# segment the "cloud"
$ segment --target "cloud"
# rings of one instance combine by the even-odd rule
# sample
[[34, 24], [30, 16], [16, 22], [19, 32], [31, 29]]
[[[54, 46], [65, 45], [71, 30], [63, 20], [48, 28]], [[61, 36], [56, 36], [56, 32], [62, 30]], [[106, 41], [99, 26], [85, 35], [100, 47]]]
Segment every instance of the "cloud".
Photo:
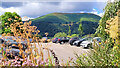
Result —
[[98, 15], [102, 17], [104, 15], [104, 11], [103, 13], [99, 13]]
[[80, 13], [86, 13], [84, 11], [80, 11]]
[[97, 10], [93, 8], [93, 11], [95, 11]]
[[33, 19], [35, 18], [25, 17], [26, 16], [22, 17], [22, 21], [26, 21], [32, 19]]
[[92, 11], [94, 12], [88, 12], [91, 13], [101, 16], [99, 17], [102, 17], [104, 13], [105, 12], [99, 13], [96, 11]]
[[[107, 2], [109, 0], [1, 0], [4, 2]], [[113, 1], [114, 0], [112, 0], [112, 1]]]
[[[33, 18], [47, 14], [56, 12], [60, 12], [65, 13], [63, 12], [67, 13], [70, 12], [68, 13], [75, 12], [80, 12], [78, 13], [83, 12], [90, 12], [96, 14], [102, 13], [102, 9], [104, 8], [105, 4], [106, 3], [100, 2], [101, 3], [95, 2], [64, 2], [64, 0], [60, 2], [22, 2], [21, 1], [22, 5], [18, 7], [19, 6], [14, 5], [13, 7], [13, 5], [9, 7], [9, 5], [6, 9], [6, 7], [0, 7], [0, 10], [2, 10], [2, 13], [0, 13], [0, 15], [3, 14], [5, 12], [17, 12], [20, 16], [24, 17], [22, 16], [27, 16], [31, 18]], [[95, 9], [98, 8], [100, 9]]]
[[21, 2], [2, 2], [1, 4], [3, 8], [15, 7], [19, 7], [23, 5], [23, 3]]
[[4, 12], [15, 12], [19, 14], [21, 14], [20, 9], [18, 8], [12, 7], [8, 8], [4, 8], [0, 7], [0, 11], [1, 9], [0, 15], [4, 14]]

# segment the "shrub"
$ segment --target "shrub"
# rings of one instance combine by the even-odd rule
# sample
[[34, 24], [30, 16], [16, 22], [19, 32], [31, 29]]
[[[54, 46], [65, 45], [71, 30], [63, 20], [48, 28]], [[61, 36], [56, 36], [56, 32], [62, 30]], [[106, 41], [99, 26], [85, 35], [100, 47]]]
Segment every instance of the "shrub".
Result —
[[110, 40], [107, 40], [107, 41], [102, 44], [104, 45], [98, 46], [96, 45], [93, 49], [89, 50], [91, 51], [87, 53], [80, 56], [79, 56], [76, 54], [77, 59], [76, 62], [73, 62], [78, 66], [120, 66], [120, 59], [119, 61], [120, 57], [120, 49], [119, 45], [116, 44], [115, 43], [113, 48], [109, 47], [114, 45], [112, 44], [110, 44]]
[[[54, 66], [57, 64], [55, 63], [56, 59], [55, 62], [50, 54], [50, 49], [49, 51], [48, 47], [43, 48], [41, 44], [38, 42], [39, 40], [38, 36], [37, 38], [39, 31], [40, 33], [39, 29], [38, 31], [36, 26], [30, 26], [32, 22], [30, 20], [29, 22], [25, 22], [22, 26], [21, 23], [23, 22], [19, 22], [13, 23], [10, 25], [11, 29], [11, 32], [13, 32], [13, 36], [16, 37], [16, 42], [26, 41], [25, 40], [27, 41], [26, 45], [27, 43], [27, 49], [25, 51], [21, 49], [24, 47], [20, 44], [16, 45], [17, 46], [18, 46], [20, 51], [19, 53], [21, 57], [17, 56], [13, 56], [15, 55], [11, 53], [10, 54], [6, 53], [8, 52], [12, 49], [7, 48], [6, 51], [3, 51], [3, 48], [5, 48], [5, 46], [9, 47], [6, 45], [4, 44], [0, 47], [2, 47], [2, 54], [3, 58], [1, 58], [0, 62], [0, 66]], [[43, 50], [46, 50], [48, 57], [49, 58], [44, 58], [44, 54]], [[29, 38], [33, 38], [31, 39], [34, 40], [38, 43], [35, 43], [31, 44]], [[16, 59], [11, 59], [7, 58], [8, 55], [16, 57], [14, 58]], [[1, 35], [3, 36], [1, 37], [8, 35], [6, 36], [10, 36], [10, 33], [6, 34], [5, 33]], [[17, 27], [19, 26], [19, 28], [23, 30], [22, 34], [21, 31], [15, 28]]]
[[72, 36], [68, 35], [67, 36], [67, 37], [72, 38]]
[[[11, 30], [10, 25], [13, 24], [11, 23], [22, 22], [22, 18], [15, 12], [11, 13], [12, 12], [6, 12], [2, 15], [1, 16], [0, 20], [1, 18], [1, 24], [0, 25], [2, 28], [2, 33], [11, 33], [10, 28]], [[18, 27], [17, 29], [19, 29]]]
[[53, 36], [56, 37], [67, 37], [67, 34], [63, 32], [58, 32], [60, 33], [57, 33]]
[[75, 37], [79, 37], [79, 34], [73, 34], [70, 36]]

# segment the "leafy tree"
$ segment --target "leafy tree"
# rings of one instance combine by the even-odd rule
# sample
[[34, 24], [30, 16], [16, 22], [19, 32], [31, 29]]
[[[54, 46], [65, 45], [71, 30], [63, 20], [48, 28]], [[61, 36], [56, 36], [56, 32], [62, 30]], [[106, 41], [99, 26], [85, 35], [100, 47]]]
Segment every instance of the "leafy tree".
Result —
[[79, 35], [82, 36], [83, 32], [82, 22], [81, 24], [80, 22], [78, 30], [79, 31]]
[[69, 29], [68, 34], [71, 35], [71, 30], [69, 25]]
[[60, 33], [57, 33], [53, 36], [56, 37], [67, 37], [67, 34], [63, 32], [58, 32]]
[[2, 29], [1, 26], [2, 28], [1, 23], [1, 15], [0, 17], [0, 34], [2, 33]]
[[10, 29], [10, 24], [18, 22], [22, 22], [21, 18], [16, 12], [10, 13], [12, 12], [6, 12], [2, 15], [1, 16], [1, 22], [2, 20], [1, 25], [2, 29], [2, 33], [11, 33], [11, 29], [10, 31], [11, 27]]
[[75, 37], [79, 37], [79, 34], [73, 34], [70, 36]]

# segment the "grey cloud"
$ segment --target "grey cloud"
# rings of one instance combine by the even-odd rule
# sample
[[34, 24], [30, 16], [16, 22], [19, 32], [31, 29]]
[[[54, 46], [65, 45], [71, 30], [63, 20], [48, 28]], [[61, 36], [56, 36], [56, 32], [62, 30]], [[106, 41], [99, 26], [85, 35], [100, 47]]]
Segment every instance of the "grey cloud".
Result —
[[19, 7], [23, 5], [23, 2], [3, 2], [1, 3], [3, 8], [15, 7]]
[[81, 12], [79, 11], [92, 12], [93, 10], [93, 8], [98, 8], [100, 12], [101, 10], [102, 12], [103, 7], [104, 9], [105, 3], [103, 2], [64, 2], [60, 1], [62, 2], [22, 2], [24, 3], [20, 2], [16, 2], [12, 4], [9, 3], [9, 6], [8, 4], [4, 4], [3, 3], [4, 7], [9, 7], [14, 6], [12, 7], [17, 7], [17, 11], [19, 8], [19, 12], [21, 13], [18, 13], [22, 16], [35, 17], [40, 16], [51, 13], [58, 12], [65, 12], [63, 13], [72, 12]]

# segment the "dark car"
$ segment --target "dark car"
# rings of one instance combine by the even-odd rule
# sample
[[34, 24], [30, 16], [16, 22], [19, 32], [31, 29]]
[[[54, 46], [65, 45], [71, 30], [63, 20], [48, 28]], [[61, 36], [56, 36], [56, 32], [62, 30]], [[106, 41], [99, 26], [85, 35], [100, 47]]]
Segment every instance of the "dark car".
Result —
[[[3, 51], [5, 51], [7, 55], [7, 57], [12, 59], [16, 56], [18, 56], [22, 58], [23, 57], [19, 54], [20, 50], [19, 46], [17, 45], [21, 44], [22, 46], [22, 48], [21, 48], [23, 51], [23, 53], [27, 55], [24, 51], [26, 50], [27, 49], [27, 45], [25, 44], [28, 42], [17, 42], [14, 40], [10, 39], [0, 38], [0, 45], [2, 48], [2, 44], [3, 46], [4, 44]], [[6, 49], [10, 49], [10, 51], [6, 52]]]
[[80, 44], [84, 41], [88, 40], [89, 38], [93, 38], [91, 37], [87, 37], [82, 39], [81, 39], [74, 42], [73, 45], [80, 46]]
[[5, 47], [10, 47], [11, 46], [13, 48], [19, 48], [18, 45], [21, 44], [22, 46], [23, 51], [24, 50], [27, 49], [27, 42], [25, 41], [17, 42], [14, 40], [11, 39], [13, 38], [6, 38], [8, 39], [4, 38], [0, 38], [0, 45], [4, 44]]
[[50, 38], [46, 37], [42, 37], [41, 42], [46, 43], [50, 42], [52, 40]]
[[58, 39], [58, 43], [62, 44], [70, 41], [68, 40], [71, 38], [67, 37], [61, 37], [59, 38]]
[[69, 42], [70, 45], [73, 45], [74, 41], [76, 41], [80, 39], [79, 37], [74, 37], [70, 39]]
[[[4, 50], [0, 52], [1, 53], [3, 53], [5, 50], [6, 54], [7, 58], [11, 59], [15, 59], [15, 56], [17, 56], [21, 58], [23, 58], [21, 54], [20, 56], [20, 50], [15, 48], [10, 47], [10, 48], [5, 47], [5, 48], [2, 49]], [[27, 56], [31, 54], [29, 53], [25, 53], [25, 51], [22, 52], [22, 53]], [[10, 51], [6, 51], [6, 50], [10, 49]], [[1, 49], [1, 48], [0, 47], [0, 49]]]
[[53, 39], [52, 40], [53, 43], [57, 43], [58, 39], [58, 37], [57, 37]]

